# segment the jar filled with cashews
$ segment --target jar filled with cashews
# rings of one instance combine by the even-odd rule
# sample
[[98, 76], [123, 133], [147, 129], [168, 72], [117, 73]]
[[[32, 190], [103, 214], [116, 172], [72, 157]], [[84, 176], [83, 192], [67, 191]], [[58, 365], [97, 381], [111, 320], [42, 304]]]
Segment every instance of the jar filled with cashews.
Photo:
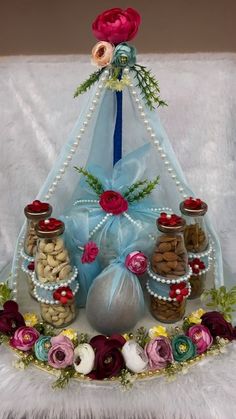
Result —
[[42, 202], [38, 200], [36, 200], [29, 204], [24, 208], [24, 213], [27, 219], [26, 232], [24, 242], [24, 251], [26, 255], [32, 258], [36, 254], [37, 236], [36, 231], [35, 231], [37, 223], [41, 220], [44, 220], [51, 216], [52, 208], [50, 204]]
[[37, 281], [40, 285], [37, 289], [39, 288], [42, 294], [46, 295], [50, 294], [54, 301], [39, 298], [42, 318], [48, 323], [55, 327], [60, 328], [69, 325], [75, 318], [76, 314], [74, 293], [69, 285], [72, 277], [73, 271], [71, 264], [69, 255], [65, 245], [63, 235], [65, 227], [63, 222], [54, 218], [50, 218], [39, 222], [36, 227], [36, 232], [38, 237], [37, 248], [35, 258], [35, 276]]

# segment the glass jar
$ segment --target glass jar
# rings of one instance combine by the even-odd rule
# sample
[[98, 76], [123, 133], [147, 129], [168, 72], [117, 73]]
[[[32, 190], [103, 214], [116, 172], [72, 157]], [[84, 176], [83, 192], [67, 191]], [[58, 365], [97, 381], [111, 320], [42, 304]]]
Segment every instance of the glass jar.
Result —
[[54, 304], [40, 303], [41, 315], [44, 320], [49, 324], [56, 328], [63, 328], [67, 326], [72, 323], [76, 316], [75, 305], [75, 300], [73, 299], [64, 304]]
[[187, 273], [188, 269], [188, 258], [186, 249], [184, 244], [184, 240], [183, 233], [185, 226], [185, 222], [182, 218], [177, 216], [180, 221], [175, 225], [162, 225], [161, 222], [157, 221], [158, 230], [162, 233], [158, 236], [155, 248], [151, 260], [151, 266], [153, 271], [157, 274], [168, 279], [175, 279], [179, 277], [183, 276]]
[[193, 253], [197, 253], [202, 252], [206, 250], [208, 246], [208, 236], [204, 216], [208, 210], [207, 204], [199, 199], [191, 197], [180, 203], [180, 210], [186, 222], [186, 228], [185, 226], [184, 236], [185, 244], [187, 251]]
[[32, 298], [36, 299], [35, 296], [34, 291], [35, 287], [34, 283], [32, 279], [32, 275], [34, 271], [34, 262], [30, 262], [27, 267], [27, 275], [28, 289], [29, 293]]
[[180, 302], [176, 301], [167, 301], [161, 300], [153, 296], [151, 296], [150, 307], [152, 315], [159, 321], [163, 323], [172, 323], [176, 322], [180, 320], [184, 317], [186, 306], [186, 299], [184, 299]]
[[24, 208], [24, 212], [27, 219], [27, 224], [25, 237], [24, 244], [24, 251], [27, 256], [32, 257], [35, 255], [36, 251], [37, 239], [37, 235], [35, 229], [37, 224], [40, 220], [44, 220], [51, 216], [52, 208], [50, 204], [41, 202], [38, 200], [36, 200], [29, 204]]
[[[75, 303], [74, 294], [71, 288], [72, 286], [77, 290], [75, 286], [76, 279], [73, 275], [73, 271], [67, 249], [66, 249], [63, 235], [65, 227], [62, 221], [52, 218], [39, 222], [36, 227], [36, 231], [38, 238], [36, 255], [35, 256], [35, 268], [36, 280], [39, 284], [36, 291], [40, 294], [38, 300], [40, 301], [41, 313], [43, 319], [55, 327], [64, 327], [71, 323], [75, 317]], [[58, 298], [55, 296], [56, 292], [59, 296]]]
[[150, 278], [147, 283], [147, 288], [150, 295], [150, 310], [153, 316], [158, 320], [164, 323], [173, 323], [182, 319], [185, 313], [186, 301], [189, 294], [189, 286], [187, 281], [189, 269], [187, 252], [184, 243], [183, 233], [185, 226], [185, 220], [174, 214], [169, 215], [163, 212], [157, 222], [159, 233], [153, 254], [151, 258], [151, 264], [148, 274]]

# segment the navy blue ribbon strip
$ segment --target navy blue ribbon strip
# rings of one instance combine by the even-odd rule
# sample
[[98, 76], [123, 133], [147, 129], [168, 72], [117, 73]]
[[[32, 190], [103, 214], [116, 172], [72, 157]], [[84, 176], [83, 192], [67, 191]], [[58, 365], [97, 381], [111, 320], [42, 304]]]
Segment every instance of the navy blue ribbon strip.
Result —
[[116, 120], [114, 133], [113, 140], [113, 167], [122, 157], [122, 109], [123, 93], [121, 92], [116, 92], [117, 111], [116, 116]]

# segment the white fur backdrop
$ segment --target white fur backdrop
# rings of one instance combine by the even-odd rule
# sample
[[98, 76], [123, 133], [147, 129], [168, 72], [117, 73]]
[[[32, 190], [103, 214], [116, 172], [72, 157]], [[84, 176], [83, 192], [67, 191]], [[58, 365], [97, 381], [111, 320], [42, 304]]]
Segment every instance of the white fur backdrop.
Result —
[[[155, 55], [141, 56], [140, 61], [150, 67], [159, 80], [162, 96], [169, 103], [169, 107], [160, 111], [163, 123], [189, 182], [195, 192], [209, 203], [209, 212], [220, 236], [225, 262], [227, 283], [235, 283], [236, 265], [235, 250], [236, 224], [235, 220], [236, 194], [235, 182], [236, 174], [236, 121], [235, 117], [236, 101], [236, 54], [179, 54], [173, 55]], [[72, 99], [75, 88], [92, 70], [88, 57], [80, 56], [42, 57], [0, 57], [0, 126], [1, 132], [0, 175], [1, 212], [0, 235], [0, 270], [11, 260], [17, 235], [24, 218], [23, 207], [35, 197], [55, 160], [86, 100], [85, 96], [78, 100]], [[15, 370], [11, 365], [13, 357], [12, 353], [4, 347], [0, 347], [0, 419], [60, 419], [64, 418], [155, 419], [236, 419], [235, 391], [236, 387], [236, 346], [232, 345], [227, 354], [207, 361], [193, 368], [189, 374], [179, 377], [175, 383], [166, 383], [161, 379], [136, 384], [131, 392], [123, 393], [119, 389], [102, 385], [98, 387], [81, 385], [73, 382], [67, 390], [61, 392], [49, 389], [52, 377], [33, 368], [23, 372]]]

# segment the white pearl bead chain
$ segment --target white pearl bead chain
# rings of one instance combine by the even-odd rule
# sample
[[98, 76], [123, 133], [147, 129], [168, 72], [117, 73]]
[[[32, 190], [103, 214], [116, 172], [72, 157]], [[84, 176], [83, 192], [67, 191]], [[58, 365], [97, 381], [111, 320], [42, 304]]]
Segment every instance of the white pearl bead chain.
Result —
[[23, 247], [20, 252], [20, 256], [25, 260], [30, 261], [28, 262], [32, 262], [34, 261], [34, 257], [31, 257], [29, 256], [25, 253]]
[[99, 200], [91, 200], [85, 199], [82, 199], [75, 201], [73, 205], [75, 206], [76, 205], [86, 203], [94, 203], [98, 204], [99, 202]]
[[207, 250], [202, 252], [196, 253], [188, 252], [188, 258], [191, 259], [200, 258], [200, 259], [207, 256], [211, 254], [213, 249], [212, 244], [209, 238], [209, 245], [207, 249], [205, 249]]
[[106, 215], [97, 225], [91, 232], [89, 236], [89, 239], [91, 239], [94, 234], [100, 229], [107, 220], [110, 217], [114, 215], [110, 213], [107, 213]]
[[164, 277], [160, 276], [159, 276], [152, 271], [150, 264], [149, 263], [147, 270], [148, 276], [155, 280], [157, 282], [170, 285], [171, 284], [178, 284], [182, 282], [185, 282], [191, 277], [192, 273], [192, 269], [189, 265], [187, 273], [183, 276], [177, 278], [179, 279], [168, 279]]
[[[154, 146], [156, 146], [162, 160], [163, 159], [164, 160], [164, 164], [167, 168], [168, 172], [175, 183], [179, 192], [183, 197], [183, 198], [187, 198], [188, 195], [184, 192], [184, 185], [182, 185], [180, 181], [177, 179], [177, 175], [174, 173], [174, 169], [170, 166], [170, 162], [167, 158], [167, 154], [163, 151], [163, 147], [161, 145], [160, 147], [160, 142], [156, 137], [156, 135], [152, 128], [148, 119], [144, 111], [145, 107], [145, 105], [140, 105], [140, 103], [137, 107], [138, 110], [141, 118], [143, 122], [148, 134], [153, 142]], [[133, 89], [133, 84], [131, 90], [131, 84], [129, 87], [131, 93], [135, 100], [133, 100], [137, 103], [136, 101], [137, 91]], [[138, 103], [142, 102], [143, 104], [143, 99], [139, 99]]]
[[[40, 282], [39, 281], [36, 276], [36, 274], [34, 271], [32, 274], [32, 281], [34, 284], [36, 286], [43, 289], [47, 290], [51, 290], [51, 291], [60, 287], [65, 287], [72, 283], [76, 278], [78, 275], [78, 269], [74, 266], [73, 270], [73, 274], [71, 278], [66, 281], [64, 281], [64, 280], [51, 283], [48, 285], [45, 284]], [[26, 271], [27, 273], [29, 272], [27, 271]]]
[[126, 217], [131, 223], [140, 229], [143, 229], [142, 223], [139, 221], [135, 221], [128, 213], [124, 212], [122, 215]]
[[[164, 297], [152, 291], [150, 287], [149, 280], [148, 280], [146, 284], [146, 287], [149, 293], [150, 294], [156, 298], [158, 298], [160, 300], [171, 302], [176, 301], [178, 300], [175, 298], [168, 297]], [[185, 296], [183, 296], [183, 300], [184, 299], [188, 298], [191, 293], [191, 286], [188, 282], [186, 287], [188, 290], [188, 294]]]
[[[35, 297], [37, 301], [43, 303], [51, 305], [60, 304], [61, 304], [60, 301], [56, 300], [51, 301], [47, 299], [44, 299], [38, 296], [37, 292], [35, 287], [33, 291]], [[78, 282], [74, 291], [72, 291], [73, 297], [78, 292], [79, 288], [79, 285]]]
[[105, 88], [105, 82], [109, 75], [109, 70], [105, 70], [101, 79], [101, 83], [99, 83], [94, 99], [92, 101], [92, 105], [89, 109], [89, 111], [86, 115], [85, 120], [84, 120], [80, 129], [80, 133], [77, 135], [76, 139], [72, 145], [68, 154], [65, 161], [64, 160], [63, 166], [59, 170], [59, 174], [56, 175], [54, 180], [49, 188], [47, 193], [44, 197], [45, 200], [48, 200], [54, 193], [56, 188], [62, 177], [65, 173], [66, 169], [69, 165], [78, 147], [80, 141], [87, 128], [98, 103], [103, 89]]

